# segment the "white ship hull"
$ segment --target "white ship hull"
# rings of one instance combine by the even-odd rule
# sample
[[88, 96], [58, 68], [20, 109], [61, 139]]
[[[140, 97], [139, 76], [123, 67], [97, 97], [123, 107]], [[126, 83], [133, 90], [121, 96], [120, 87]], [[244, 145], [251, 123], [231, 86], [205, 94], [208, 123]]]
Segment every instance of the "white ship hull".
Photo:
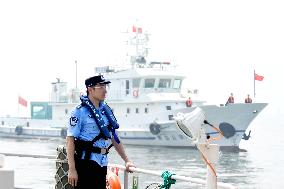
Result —
[[[202, 110], [205, 112], [206, 120], [213, 125], [218, 128], [220, 123], [228, 123], [234, 127], [235, 131], [232, 136], [228, 138], [222, 137], [218, 140], [213, 140], [212, 143], [215, 143], [222, 147], [229, 147], [238, 148], [241, 140], [246, 130], [255, 117], [258, 115], [267, 104], [265, 103], [255, 103], [253, 104], [234, 104], [227, 106], [220, 107], [213, 105], [201, 106]], [[136, 129], [132, 128], [131, 130], [123, 130], [123, 128], [119, 130], [119, 134], [121, 138], [125, 144], [139, 145], [170, 146], [176, 147], [189, 146], [194, 146], [194, 145], [189, 137], [185, 136], [183, 132], [175, 125], [177, 123], [174, 121], [169, 121], [161, 124], [161, 131], [157, 134], [152, 134], [149, 129], [149, 126], [145, 126], [145, 129]], [[220, 134], [215, 130], [208, 126], [204, 125], [205, 132], [212, 137], [216, 137]], [[195, 108], [183, 108], [185, 109], [175, 110], [174, 113], [181, 112], [186, 113], [191, 111]]]
[[[159, 131], [155, 131], [156, 133], [151, 132], [150, 125], [158, 117], [163, 117], [161, 114], [165, 112], [160, 112], [145, 116], [139, 116], [140, 118], [135, 121], [131, 122], [131, 119], [124, 119], [119, 116], [117, 118], [120, 124], [120, 127], [118, 131], [120, 137], [124, 144], [136, 145], [157, 146], [188, 147], [194, 146], [190, 138], [185, 135], [176, 125], [175, 120], [169, 120], [165, 121], [161, 120], [155, 122], [160, 125]], [[238, 148], [241, 141], [246, 130], [255, 117], [260, 113], [267, 104], [265, 103], [259, 103], [245, 104], [239, 103], [241, 104], [232, 104], [227, 106], [205, 105], [199, 107], [205, 112], [206, 120], [213, 125], [218, 128], [221, 123], [227, 123], [234, 127], [235, 131], [230, 138], [222, 137], [218, 140], [213, 140], [212, 143], [215, 143], [224, 148], [228, 147], [231, 148]], [[4, 124], [0, 126], [0, 134], [12, 137], [59, 137], [64, 138], [66, 131], [66, 120], [57, 121], [49, 120], [37, 120], [13, 118], [2, 118], [0, 123]], [[207, 125], [204, 125], [205, 133], [211, 137], [216, 137], [220, 134]], [[179, 112], [187, 113], [195, 109], [193, 108], [182, 108], [166, 112], [174, 116]], [[21, 131], [16, 131], [17, 126], [21, 126]]]

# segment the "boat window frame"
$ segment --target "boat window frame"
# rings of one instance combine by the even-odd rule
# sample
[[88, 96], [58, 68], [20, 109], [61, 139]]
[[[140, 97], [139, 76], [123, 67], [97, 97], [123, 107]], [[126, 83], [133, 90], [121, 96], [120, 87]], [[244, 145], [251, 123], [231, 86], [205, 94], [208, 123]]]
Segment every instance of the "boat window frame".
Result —
[[133, 78], [132, 81], [132, 88], [140, 88], [141, 78]]
[[125, 80], [125, 84], [126, 94], [127, 96], [130, 92], [130, 80], [126, 79], [128, 80]]
[[[143, 88], [150, 89], [156, 88], [155, 87], [156, 78], [145, 78], [144, 80], [144, 84]], [[146, 88], [146, 84], [149, 84], [146, 82], [150, 80], [152, 80], [150, 84], [151, 84], [151, 86], [147, 86]]]
[[[171, 83], [172, 79], [170, 78], [160, 78], [158, 84], [158, 88], [163, 89], [171, 88]], [[160, 82], [163, 81], [162, 83]], [[167, 86], [162, 86], [165, 85]]]
[[[181, 89], [182, 81], [183, 80], [179, 78], [175, 78], [173, 81], [173, 85], [172, 88], [175, 89]], [[179, 81], [179, 84], [176, 84], [177, 81]], [[177, 88], [176, 85], [179, 85]]]

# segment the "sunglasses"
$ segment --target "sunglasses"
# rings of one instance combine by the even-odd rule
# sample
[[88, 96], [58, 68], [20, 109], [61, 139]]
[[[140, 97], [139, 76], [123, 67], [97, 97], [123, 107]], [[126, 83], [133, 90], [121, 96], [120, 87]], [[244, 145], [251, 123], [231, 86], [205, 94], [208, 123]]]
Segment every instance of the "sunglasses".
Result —
[[92, 87], [92, 88], [97, 89], [108, 89], [109, 88], [109, 84], [97, 84], [97, 85]]

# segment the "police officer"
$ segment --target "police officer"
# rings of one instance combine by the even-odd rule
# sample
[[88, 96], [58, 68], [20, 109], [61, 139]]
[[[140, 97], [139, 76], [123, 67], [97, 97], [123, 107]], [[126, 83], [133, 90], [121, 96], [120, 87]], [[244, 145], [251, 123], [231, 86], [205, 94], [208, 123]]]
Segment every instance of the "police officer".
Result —
[[68, 181], [74, 188], [79, 189], [93, 188], [100, 189], [106, 189], [106, 179], [108, 159], [107, 155], [109, 148], [113, 145], [118, 153], [125, 162], [126, 170], [129, 171], [129, 167], [134, 166], [132, 162], [128, 159], [123, 146], [115, 132], [118, 127], [116, 120], [109, 107], [104, 101], [107, 91], [107, 87], [110, 81], [106, 81], [102, 75], [87, 78], [85, 81], [87, 96], [81, 96], [81, 104], [73, 109], [69, 121], [66, 140], [67, 142], [67, 155], [69, 168], [68, 175]]

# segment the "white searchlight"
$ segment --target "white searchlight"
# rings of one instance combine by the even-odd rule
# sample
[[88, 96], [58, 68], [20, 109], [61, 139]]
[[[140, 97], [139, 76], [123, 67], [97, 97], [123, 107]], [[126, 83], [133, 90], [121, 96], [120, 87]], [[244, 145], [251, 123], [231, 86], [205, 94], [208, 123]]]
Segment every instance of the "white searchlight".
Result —
[[207, 167], [207, 171], [206, 186], [207, 189], [217, 189], [217, 174], [215, 169], [215, 165], [216, 165], [219, 159], [219, 146], [216, 144], [210, 144], [209, 140], [207, 140], [207, 137], [204, 130], [202, 126], [206, 123], [208, 124], [208, 123], [205, 119], [205, 114], [204, 112], [201, 108], [197, 107], [194, 110], [188, 113], [183, 113], [179, 112], [175, 118], [178, 128], [187, 136], [191, 139], [192, 143], [194, 143], [199, 151], [200, 151], [202, 159], [203, 159]]
[[176, 121], [178, 128], [187, 136], [191, 139], [194, 144], [205, 144], [207, 143], [206, 136], [204, 129], [202, 127], [203, 123], [204, 125], [205, 115], [202, 109], [198, 107], [197, 106], [194, 110], [188, 113], [177, 113], [177, 116], [173, 118], [176, 120]]

